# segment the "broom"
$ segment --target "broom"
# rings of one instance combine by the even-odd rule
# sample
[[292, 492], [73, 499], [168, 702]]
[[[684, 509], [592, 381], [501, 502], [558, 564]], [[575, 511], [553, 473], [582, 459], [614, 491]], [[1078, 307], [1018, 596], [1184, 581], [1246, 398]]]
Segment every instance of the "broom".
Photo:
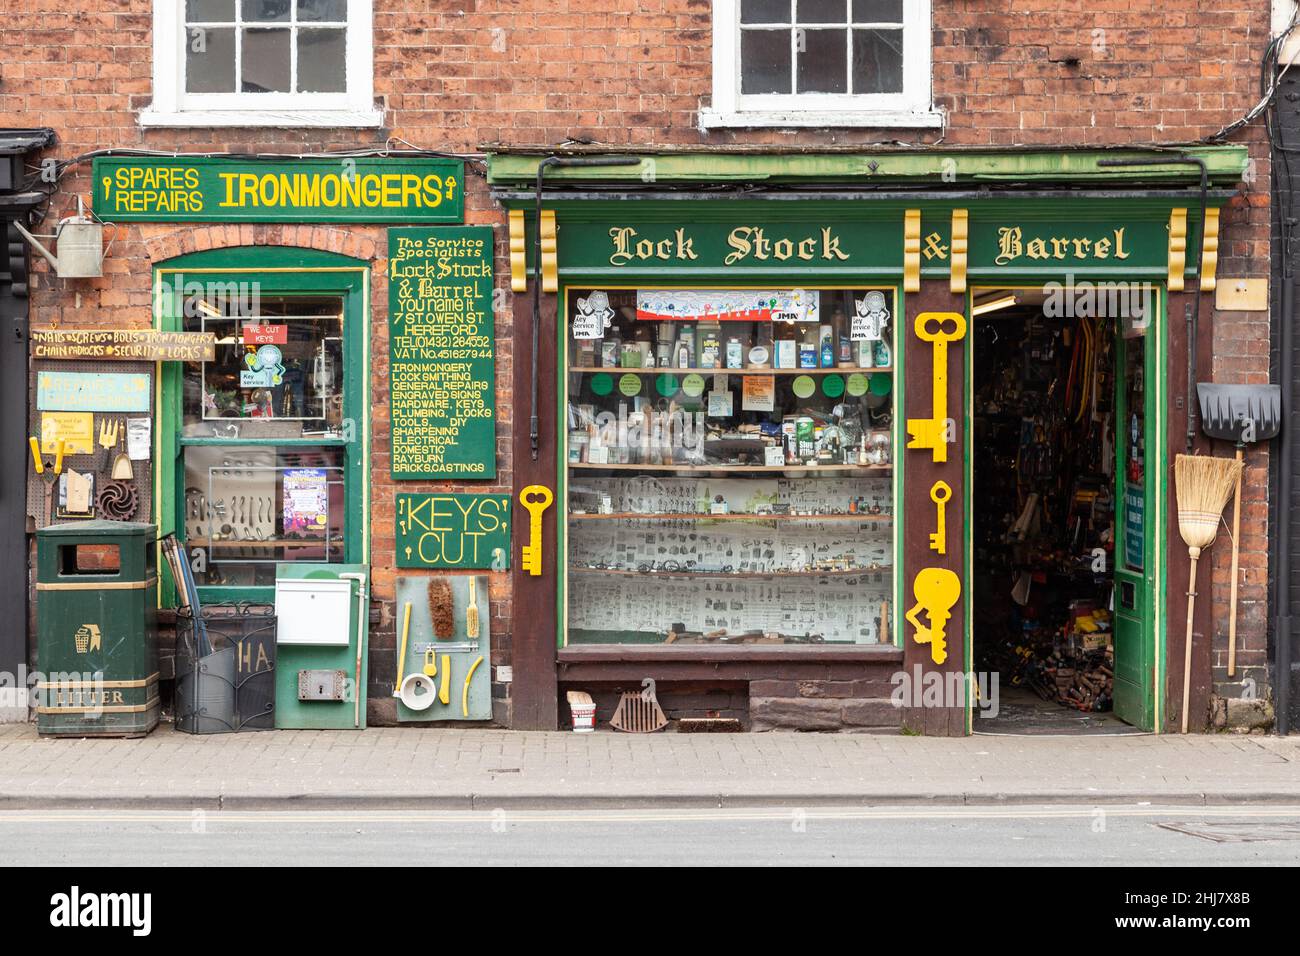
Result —
[[1190, 561], [1184, 659], [1181, 733], [1188, 733], [1192, 652], [1193, 618], [1196, 594], [1195, 584], [1198, 559], [1202, 551], [1213, 543], [1224, 507], [1233, 491], [1243, 466], [1240, 460], [1193, 455], [1177, 455], [1175, 462], [1176, 492], [1180, 534], [1188, 548]]

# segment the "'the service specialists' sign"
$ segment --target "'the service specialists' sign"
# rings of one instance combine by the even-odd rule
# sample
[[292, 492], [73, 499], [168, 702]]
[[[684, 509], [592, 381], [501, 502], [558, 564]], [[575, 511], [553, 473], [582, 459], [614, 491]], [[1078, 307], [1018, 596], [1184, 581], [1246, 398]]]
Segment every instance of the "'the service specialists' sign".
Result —
[[463, 161], [435, 158], [406, 158], [350, 157], [273, 161], [196, 157], [107, 156], [93, 161], [93, 209], [96, 216], [110, 222], [134, 221], [291, 222], [459, 223], [463, 218]]

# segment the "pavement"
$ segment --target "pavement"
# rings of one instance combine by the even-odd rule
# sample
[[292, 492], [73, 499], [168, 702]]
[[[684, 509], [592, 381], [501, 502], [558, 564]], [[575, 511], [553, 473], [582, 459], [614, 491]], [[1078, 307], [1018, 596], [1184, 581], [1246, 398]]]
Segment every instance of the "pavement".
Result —
[[901, 735], [764, 733], [631, 735], [607, 731], [588, 734], [424, 727], [376, 728], [358, 732], [289, 730], [205, 736], [182, 735], [165, 724], [143, 739], [39, 738], [33, 724], [0, 725], [0, 810], [117, 808], [128, 809], [433, 809], [456, 810], [668, 807], [672, 808], [933, 805], [937, 806], [1154, 804], [1188, 806], [1300, 804], [1300, 737], [1238, 735], [931, 738]]

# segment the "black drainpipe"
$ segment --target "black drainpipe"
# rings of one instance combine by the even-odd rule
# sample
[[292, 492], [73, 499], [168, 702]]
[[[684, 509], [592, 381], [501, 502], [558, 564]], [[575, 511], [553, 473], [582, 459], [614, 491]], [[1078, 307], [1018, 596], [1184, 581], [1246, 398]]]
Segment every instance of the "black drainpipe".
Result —
[[1191, 305], [1184, 310], [1188, 330], [1187, 389], [1185, 400], [1187, 419], [1186, 442], [1186, 453], [1192, 452], [1196, 434], [1198, 407], [1196, 396], [1198, 332], [1203, 270], [1204, 236], [1207, 206], [1208, 182], [1208, 171], [1204, 159], [1183, 155], [1174, 157], [1145, 160], [1102, 159], [1096, 164], [1100, 167], [1148, 167], [1158, 165], [1189, 165], [1198, 167], [1200, 172], [1200, 223], [1201, 233], [1197, 257], [1197, 280]]
[[606, 167], [640, 165], [640, 157], [620, 156], [593, 156], [565, 157], [549, 156], [539, 163], [537, 169], [535, 197], [534, 242], [534, 272], [530, 383], [531, 395], [529, 432], [532, 460], [537, 461], [539, 450], [538, 384], [538, 358], [540, 327], [540, 299], [542, 279], [540, 223], [541, 224], [543, 180], [547, 167]]

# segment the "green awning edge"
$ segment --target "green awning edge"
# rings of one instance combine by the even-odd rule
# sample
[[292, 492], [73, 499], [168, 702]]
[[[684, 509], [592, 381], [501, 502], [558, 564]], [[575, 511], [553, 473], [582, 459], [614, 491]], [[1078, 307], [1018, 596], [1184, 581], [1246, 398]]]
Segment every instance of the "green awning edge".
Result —
[[[1076, 185], [1135, 184], [1192, 185], [1199, 183], [1200, 171], [1195, 165], [1160, 163], [1165, 156], [1204, 159], [1211, 185], [1233, 187], [1243, 180], [1250, 160], [1245, 145], [1196, 145], [1183, 147], [1132, 147], [1101, 149], [958, 149], [916, 150], [884, 149], [844, 152], [769, 151], [765, 152], [669, 149], [661, 147], [638, 150], [570, 148], [548, 151], [533, 147], [487, 149], [488, 183], [495, 187], [530, 186], [535, 183], [538, 163], [547, 155], [620, 155], [641, 157], [641, 163], [624, 167], [551, 167], [546, 174], [547, 184], [635, 183], [639, 186], [731, 183], [893, 185], [932, 184], [940, 186], [1023, 183]], [[1151, 159], [1152, 166], [1108, 168], [1097, 165], [1100, 160]]]

